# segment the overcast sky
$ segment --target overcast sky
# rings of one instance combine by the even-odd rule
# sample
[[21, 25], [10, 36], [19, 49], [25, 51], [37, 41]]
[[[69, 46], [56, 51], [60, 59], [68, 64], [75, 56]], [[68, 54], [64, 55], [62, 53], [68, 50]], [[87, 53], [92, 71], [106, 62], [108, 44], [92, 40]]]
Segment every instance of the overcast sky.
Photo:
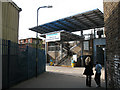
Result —
[[51, 5], [54, 7], [52, 8], [41, 8], [39, 11], [39, 25], [53, 21], [59, 19], [64, 18], [68, 16], [74, 15], [84, 12], [95, 9], [99, 8], [97, 9], [100, 9], [103, 13], [103, 0], [13, 0], [21, 9], [22, 7], [22, 11], [20, 13], [19, 34], [19, 39], [22, 39], [31, 37], [35, 37], [36, 33], [33, 32], [28, 29], [37, 25], [37, 8], [41, 6], [44, 6]]

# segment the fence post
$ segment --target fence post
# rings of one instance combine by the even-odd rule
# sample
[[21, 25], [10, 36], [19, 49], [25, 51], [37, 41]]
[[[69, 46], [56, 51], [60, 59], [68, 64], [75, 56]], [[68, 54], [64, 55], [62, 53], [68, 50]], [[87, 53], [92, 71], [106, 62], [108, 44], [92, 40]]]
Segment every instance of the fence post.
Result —
[[2, 90], [2, 39], [0, 39], [0, 90]]
[[26, 57], [27, 60], [27, 79], [29, 79], [29, 65], [28, 52], [28, 46], [27, 44], [26, 49], [27, 57], [26, 55], [27, 59]]
[[8, 40], [8, 61], [7, 65], [8, 69], [7, 67], [8, 71], [7, 69], [8, 73], [7, 72], [8, 76], [7, 74], [8, 78], [8, 89], [10, 86], [10, 52], [11, 42], [12, 41]]

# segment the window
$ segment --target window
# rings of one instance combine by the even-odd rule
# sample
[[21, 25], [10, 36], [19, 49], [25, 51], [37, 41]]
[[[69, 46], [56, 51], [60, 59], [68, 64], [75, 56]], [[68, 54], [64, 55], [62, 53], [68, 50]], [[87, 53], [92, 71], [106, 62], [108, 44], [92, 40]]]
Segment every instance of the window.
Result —
[[89, 41], [84, 41], [84, 50], [89, 50]]

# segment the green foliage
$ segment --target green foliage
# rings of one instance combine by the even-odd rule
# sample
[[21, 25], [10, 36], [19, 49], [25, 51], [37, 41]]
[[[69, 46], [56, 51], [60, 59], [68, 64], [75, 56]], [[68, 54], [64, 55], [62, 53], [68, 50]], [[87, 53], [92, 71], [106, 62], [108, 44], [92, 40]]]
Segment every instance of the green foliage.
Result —
[[[41, 46], [43, 46], [43, 41], [38, 38], [37, 39], [38, 41], [37, 48], [41, 49], [45, 49]], [[30, 46], [34, 48], [36, 48], [36, 43], [27, 43], [26, 45]], [[36, 40], [36, 42], [37, 42], [37, 41]]]

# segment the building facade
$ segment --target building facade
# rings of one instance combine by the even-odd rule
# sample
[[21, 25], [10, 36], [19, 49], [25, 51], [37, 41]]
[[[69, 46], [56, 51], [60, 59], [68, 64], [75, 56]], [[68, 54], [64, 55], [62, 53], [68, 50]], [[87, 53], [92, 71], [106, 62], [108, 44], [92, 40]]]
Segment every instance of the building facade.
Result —
[[2, 19], [0, 19], [2, 23], [0, 31], [2, 34], [2, 39], [5, 40], [11, 40], [13, 42], [17, 43], [18, 41], [18, 34], [19, 30], [18, 32], [19, 24], [19, 12], [22, 10], [13, 2], [3, 2], [1, 3], [2, 5], [2, 12], [1, 10], [2, 14]]
[[3, 76], [2, 77], [3, 73], [4, 72], [6, 71], [1, 71], [4, 69], [2, 69], [4, 65], [2, 65], [3, 61], [3, 58], [2, 58], [4, 54], [2, 50], [5, 50], [9, 47], [5, 46], [5, 47], [2, 46], [3, 42], [3, 41], [8, 40], [13, 41], [11, 42], [17, 43], [18, 41], [18, 35], [19, 19], [19, 12], [22, 10], [13, 2], [9, 2], [5, 0], [0, 0], [0, 89], [4, 88], [3, 87], [3, 80], [2, 82]]
[[[106, 40], [104, 35], [102, 33], [99, 38], [98, 35], [94, 34], [90, 35], [92, 34], [87, 34], [87, 36], [86, 38], [86, 33], [84, 36], [85, 38], [81, 41], [77, 40], [69, 41], [57, 42], [59, 41], [52, 42], [48, 42], [47, 45], [47, 61], [48, 63], [51, 59], [58, 65], [64, 65], [71, 66], [71, 62], [73, 58], [76, 59], [75, 60], [76, 66], [84, 66], [85, 64], [85, 58], [88, 56], [90, 56], [93, 63], [94, 64], [96, 64], [96, 60], [97, 61], [103, 65], [104, 65], [104, 53], [103, 48], [104, 48], [106, 44]], [[102, 30], [96, 29], [96, 34], [99, 31], [103, 32], [103, 28]], [[75, 56], [77, 57], [75, 58], [74, 58]], [[83, 58], [83, 63], [82, 61]]]
[[25, 39], [20, 39], [18, 43], [20, 44], [18, 45], [25, 47], [23, 46], [27, 46], [25, 45], [36, 48], [36, 43], [38, 39], [38, 47], [42, 49], [46, 48], [45, 47], [45, 41], [41, 39], [31, 38], [27, 38]]
[[108, 87], [116, 88], [120, 88], [120, 1], [118, 0], [112, 0], [114, 1], [108, 0], [104, 0], [104, 20], [105, 26], [106, 42], [106, 46], [107, 62], [107, 81], [108, 83], [107, 82]]

